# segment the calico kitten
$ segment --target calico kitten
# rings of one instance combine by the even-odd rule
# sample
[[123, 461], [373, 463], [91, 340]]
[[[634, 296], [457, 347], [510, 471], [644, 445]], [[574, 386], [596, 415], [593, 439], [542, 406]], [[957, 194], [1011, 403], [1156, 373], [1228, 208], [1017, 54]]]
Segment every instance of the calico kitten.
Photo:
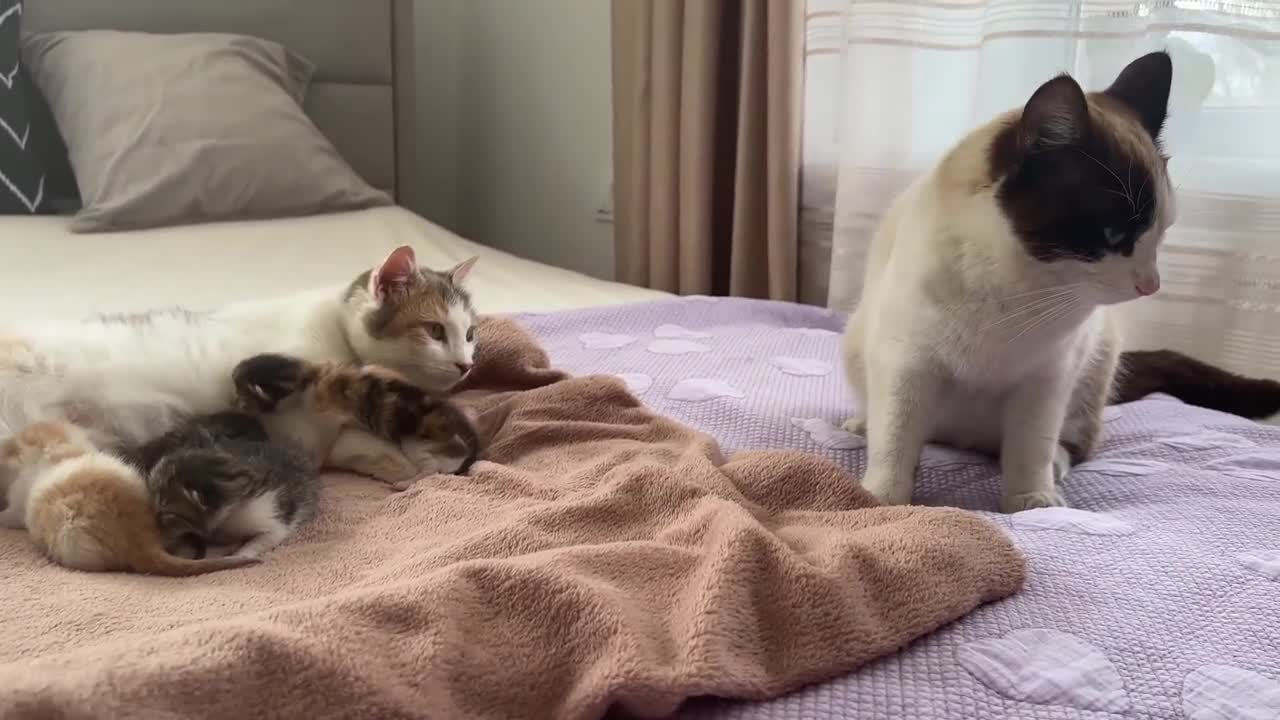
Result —
[[171, 576], [188, 576], [251, 565], [258, 561], [246, 556], [194, 561], [168, 553], [161, 530], [157, 525], [144, 480], [132, 465], [95, 447], [82, 429], [64, 422], [37, 422], [27, 426], [0, 446], [0, 465], [7, 480], [8, 505], [0, 514], [0, 526], [27, 529], [35, 544], [54, 562], [65, 567], [87, 571], [126, 571]]
[[1170, 56], [1156, 51], [1130, 63], [1107, 90], [1087, 94], [1065, 74], [1045, 82], [1021, 109], [1008, 112], [970, 133], [892, 203], [872, 241], [860, 303], [849, 319], [844, 341], [845, 367], [865, 413], [846, 422], [848, 429], [867, 432], [869, 457], [862, 485], [886, 504], [910, 502], [916, 469], [924, 443], [934, 441], [1001, 455], [1005, 512], [1065, 504], [1055, 485], [1074, 463], [1090, 456], [1101, 432], [1101, 412], [1108, 399], [1119, 353], [1119, 335], [1106, 306], [1153, 294], [1160, 288], [1156, 251], [1174, 218], [1173, 195], [1159, 141], [1172, 79]]
[[337, 363], [311, 363], [295, 357], [276, 354], [261, 354], [241, 362], [233, 373], [237, 407], [245, 411], [263, 414], [273, 437], [305, 434], [318, 415], [346, 427], [354, 425], [384, 440], [397, 443], [415, 442], [425, 445], [437, 457], [437, 463], [429, 472], [465, 473], [477, 459], [481, 450], [481, 439], [470, 419], [443, 394], [423, 389], [409, 382], [392, 370], [374, 365], [359, 368]]
[[326, 455], [311, 449], [324, 447], [346, 427], [354, 426], [392, 443], [411, 441], [430, 443], [439, 458], [450, 458], [450, 448], [459, 444], [461, 458], [437, 470], [465, 473], [479, 453], [479, 437], [467, 417], [448, 400], [426, 392], [382, 368], [313, 363], [283, 355], [262, 354], [241, 361], [233, 371], [236, 411], [198, 416], [137, 449], [133, 458], [146, 474], [159, 522], [172, 543], [185, 545], [199, 556], [210, 545], [225, 546], [243, 543], [235, 554], [255, 558], [279, 545], [314, 514], [318, 499], [317, 473]]

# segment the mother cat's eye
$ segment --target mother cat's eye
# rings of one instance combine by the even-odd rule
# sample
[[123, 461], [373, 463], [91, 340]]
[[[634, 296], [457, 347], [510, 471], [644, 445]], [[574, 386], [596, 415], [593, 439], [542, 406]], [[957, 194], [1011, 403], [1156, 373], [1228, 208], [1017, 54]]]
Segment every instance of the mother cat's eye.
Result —
[[444, 326], [438, 322], [427, 322], [422, 324], [424, 329], [432, 339], [439, 341], [444, 341], [446, 338], [446, 334]]
[[468, 328], [465, 338], [468, 343], [474, 341], [475, 330], [474, 326]]

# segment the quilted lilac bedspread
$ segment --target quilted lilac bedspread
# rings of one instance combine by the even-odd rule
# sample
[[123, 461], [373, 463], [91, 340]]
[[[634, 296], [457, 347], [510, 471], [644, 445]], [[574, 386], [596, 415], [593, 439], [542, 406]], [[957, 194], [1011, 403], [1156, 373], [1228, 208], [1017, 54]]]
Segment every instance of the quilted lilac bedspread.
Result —
[[[1097, 458], [1074, 469], [1062, 488], [1073, 509], [1039, 509], [1008, 516], [996, 513], [1000, 470], [990, 459], [937, 447], [926, 449], [915, 496], [918, 503], [952, 505], [983, 512], [1009, 532], [1029, 558], [1030, 576], [1024, 592], [990, 605], [857, 672], [763, 704], [701, 699], [685, 707], [682, 717], [790, 720], [833, 718], [939, 720], [1101, 720], [1105, 719], [1280, 720], [1280, 429], [1154, 397], [1106, 410], [1105, 442]], [[693, 297], [653, 303], [518, 317], [544, 341], [555, 365], [577, 374], [617, 373], [648, 406], [717, 437], [725, 450], [789, 447], [828, 455], [860, 478], [865, 458], [862, 440], [838, 429], [852, 407], [838, 357], [843, 317], [822, 309], [760, 301]]]

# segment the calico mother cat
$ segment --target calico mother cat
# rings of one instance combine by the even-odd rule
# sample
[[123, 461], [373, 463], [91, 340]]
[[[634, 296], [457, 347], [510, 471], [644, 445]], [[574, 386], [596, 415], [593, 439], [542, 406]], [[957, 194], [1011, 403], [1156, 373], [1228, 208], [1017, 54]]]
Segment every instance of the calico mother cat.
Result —
[[[230, 410], [232, 368], [242, 359], [271, 351], [316, 362], [371, 363], [390, 368], [418, 386], [439, 392], [455, 384], [469, 371], [474, 357], [476, 315], [463, 283], [477, 258], [471, 258], [442, 273], [418, 266], [411, 246], [394, 249], [381, 263], [346, 285], [266, 300], [233, 304], [205, 314], [176, 310], [129, 316], [100, 317], [79, 322], [33, 322], [25, 326], [0, 328], [0, 425], [19, 428], [39, 419], [67, 419], [88, 430], [94, 442], [108, 450], [139, 445], [175, 427], [183, 418]], [[327, 453], [326, 464], [402, 485], [422, 473], [415, 459], [431, 454], [411, 440], [399, 447], [354, 426], [341, 432]]]
[[1221, 382], [1222, 397], [1191, 401], [1237, 411], [1245, 406], [1226, 395], [1247, 396], [1256, 388], [1280, 397], [1274, 384], [1235, 377], [1176, 353], [1134, 354], [1126, 359], [1123, 386], [1112, 389], [1120, 358], [1120, 339], [1107, 306], [1154, 294], [1161, 284], [1156, 262], [1163, 235], [1175, 219], [1174, 198], [1160, 141], [1172, 79], [1172, 63], [1167, 53], [1155, 52], [1132, 61], [1106, 91], [1087, 93], [1067, 74], [1045, 81], [1021, 109], [1009, 111], [970, 133], [892, 203], [871, 243], [860, 302], [847, 324], [844, 343], [845, 369], [864, 410], [845, 424], [849, 430], [866, 433], [869, 455], [862, 485], [886, 504], [908, 504], [923, 444], [933, 441], [1000, 455], [1004, 480], [1002, 507], [1006, 512], [1065, 504], [1055, 485], [1073, 464], [1090, 456], [1100, 435], [1102, 410], [1110, 399], [1169, 389], [1189, 398], [1186, 381]]

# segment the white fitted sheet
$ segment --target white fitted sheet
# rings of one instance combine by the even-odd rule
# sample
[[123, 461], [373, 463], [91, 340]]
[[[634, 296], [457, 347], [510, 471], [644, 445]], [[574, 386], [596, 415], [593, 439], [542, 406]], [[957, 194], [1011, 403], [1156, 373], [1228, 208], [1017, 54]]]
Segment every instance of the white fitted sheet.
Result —
[[346, 283], [399, 245], [413, 245], [420, 264], [443, 269], [473, 255], [481, 256], [468, 282], [479, 312], [545, 311], [622, 303], [668, 297], [665, 293], [592, 278], [578, 273], [537, 263], [467, 241], [400, 207], [385, 207], [301, 218], [207, 224], [108, 234], [72, 234], [62, 217], [0, 217], [0, 318], [77, 317], [90, 313], [130, 311], [177, 305], [201, 310], [234, 301], [276, 296], [300, 290]]

